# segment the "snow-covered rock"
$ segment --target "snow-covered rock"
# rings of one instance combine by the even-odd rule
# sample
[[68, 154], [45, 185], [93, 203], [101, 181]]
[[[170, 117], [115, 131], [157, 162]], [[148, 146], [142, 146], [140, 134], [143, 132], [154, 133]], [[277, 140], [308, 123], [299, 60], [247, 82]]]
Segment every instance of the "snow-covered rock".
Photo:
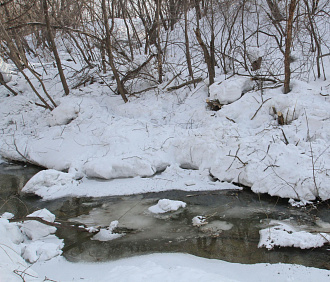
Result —
[[309, 232], [302, 230], [298, 230], [291, 225], [287, 223], [280, 221], [273, 220], [269, 222], [271, 227], [263, 229], [259, 231], [260, 235], [260, 239], [258, 247], [265, 247], [270, 250], [274, 248], [275, 246], [280, 247], [294, 247], [304, 249], [316, 248], [322, 246], [330, 241], [330, 235], [325, 233], [319, 233], [313, 234]]
[[193, 226], [197, 226], [197, 227], [208, 224], [207, 219], [205, 216], [195, 216], [192, 220], [192, 222]]
[[121, 237], [125, 234], [113, 233], [113, 230], [117, 227], [119, 222], [117, 221], [112, 221], [109, 226], [110, 227], [103, 229], [105, 228], [100, 229], [98, 233], [92, 237], [92, 240], [104, 241], [108, 241], [116, 239]]
[[232, 103], [240, 98], [246, 92], [252, 89], [253, 87], [253, 83], [250, 78], [246, 77], [238, 77], [234, 76], [234, 77], [224, 80], [219, 83], [216, 82], [210, 86], [209, 90], [210, 94], [210, 100], [219, 100], [220, 104], [228, 104]]
[[157, 204], [148, 208], [149, 211], [156, 214], [169, 212], [178, 210], [180, 208], [184, 208], [186, 207], [186, 203], [181, 201], [170, 200], [168, 199], [160, 199]]

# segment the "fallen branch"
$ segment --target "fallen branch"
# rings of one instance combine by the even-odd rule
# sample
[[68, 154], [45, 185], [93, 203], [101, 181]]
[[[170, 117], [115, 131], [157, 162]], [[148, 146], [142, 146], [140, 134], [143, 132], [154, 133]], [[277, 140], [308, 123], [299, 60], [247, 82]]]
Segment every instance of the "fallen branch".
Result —
[[58, 228], [68, 228], [73, 229], [80, 232], [99, 233], [99, 229], [95, 229], [95, 231], [91, 231], [91, 232], [84, 227], [78, 227], [73, 225], [65, 224], [57, 222], [50, 222], [43, 219], [39, 217], [32, 217], [26, 216], [28, 217], [9, 219], [9, 222], [21, 222], [34, 220], [46, 225]]
[[130, 93], [129, 92], [129, 96], [134, 96], [134, 95], [142, 93], [153, 89], [158, 88], [158, 86], [153, 86], [142, 90]]
[[202, 80], [202, 78], [199, 78], [191, 80], [179, 85], [175, 86], [174, 86], [167, 88], [167, 91], [171, 91], [176, 90], [188, 85], [201, 82]]
[[134, 79], [139, 73], [155, 56], [156, 55], [151, 55], [147, 60], [135, 69], [131, 71], [128, 71], [126, 75], [121, 79], [121, 81], [123, 84], [127, 81], [131, 79]]
[[228, 171], [231, 167], [233, 164], [236, 158], [237, 159], [243, 164], [243, 168], [244, 167], [248, 164], [248, 162], [244, 162], [237, 156], [239, 155], [237, 155], [240, 149], [240, 146], [238, 146], [238, 148], [235, 154], [236, 155], [230, 155], [230, 151], [229, 154], [226, 156], [233, 157], [234, 159], [231, 164], [227, 169], [226, 171]]
[[17, 92], [12, 89], [12, 88], [8, 86], [6, 82], [5, 82], [1, 73], [0, 74], [0, 85], [2, 85], [8, 90], [15, 96], [19, 95], [18, 94]]
[[282, 128], [281, 129], [285, 142], [285, 144], [288, 145], [289, 143], [284, 132]]

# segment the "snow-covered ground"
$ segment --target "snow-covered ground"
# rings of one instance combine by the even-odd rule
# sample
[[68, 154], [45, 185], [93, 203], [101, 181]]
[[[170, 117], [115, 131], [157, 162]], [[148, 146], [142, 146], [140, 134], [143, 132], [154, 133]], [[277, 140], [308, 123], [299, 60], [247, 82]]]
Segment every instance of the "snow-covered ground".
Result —
[[[28, 161], [50, 169], [34, 177], [23, 191], [37, 193], [46, 199], [72, 195], [82, 196], [126, 194], [173, 189], [196, 190], [234, 189], [233, 182], [251, 186], [252, 191], [302, 200], [313, 200], [317, 197], [325, 200], [330, 198], [329, 180], [330, 152], [328, 143], [330, 138], [329, 97], [320, 95], [329, 93], [330, 86], [321, 81], [309, 84], [295, 81], [293, 91], [286, 95], [282, 94], [280, 89], [267, 90], [262, 97], [259, 92], [248, 92], [239, 99], [216, 112], [208, 110], [206, 106], [207, 88], [203, 82], [195, 90], [187, 88], [173, 93], [147, 93], [138, 98], [131, 98], [129, 103], [124, 104], [119, 97], [106, 94], [103, 86], [96, 84], [85, 87], [84, 92], [74, 91], [67, 97], [57, 99], [59, 106], [51, 112], [31, 104], [31, 97], [29, 91], [18, 97], [6, 97], [6, 91], [1, 92], [1, 124], [0, 153], [4, 158]], [[272, 107], [286, 115], [289, 123], [279, 127]], [[24, 84], [18, 77], [16, 83]], [[96, 182], [96, 178], [107, 181]]]
[[162, 282], [169, 281], [194, 281], [198, 282], [221, 281], [225, 282], [234, 281], [259, 282], [268, 281], [327, 281], [329, 278], [329, 271], [306, 267], [297, 265], [279, 264], [261, 264], [247, 265], [230, 263], [222, 261], [200, 258], [186, 254], [155, 254], [130, 258], [107, 263], [93, 263], [77, 264], [68, 262], [60, 257], [51, 261], [38, 264], [35, 267], [41, 277], [45, 276], [58, 281], [75, 281], [79, 279], [86, 281], [157, 281]]

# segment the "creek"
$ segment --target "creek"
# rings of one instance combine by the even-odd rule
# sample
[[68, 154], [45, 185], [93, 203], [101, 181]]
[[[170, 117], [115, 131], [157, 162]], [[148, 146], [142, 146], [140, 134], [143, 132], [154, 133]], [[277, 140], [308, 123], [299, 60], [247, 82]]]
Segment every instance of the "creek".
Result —
[[[285, 263], [298, 264], [326, 269], [330, 269], [330, 249], [329, 244], [320, 248], [304, 250], [293, 248], [277, 248], [270, 251], [264, 248], [258, 248], [259, 236], [259, 230], [265, 228], [271, 219], [280, 220], [288, 220], [297, 225], [304, 225], [312, 230], [316, 225], [316, 220], [330, 224], [329, 203], [322, 203], [315, 207], [299, 208], [290, 206], [287, 199], [281, 199], [264, 195], [257, 195], [246, 189], [240, 190], [211, 191], [196, 192], [170, 191], [155, 193], [148, 193], [129, 196], [116, 196], [97, 198], [74, 198], [68, 197], [50, 201], [45, 201], [35, 196], [20, 194], [23, 185], [40, 169], [34, 167], [17, 165], [0, 164], [0, 214], [6, 211], [15, 214], [15, 217], [22, 217], [38, 209], [46, 208], [56, 215], [57, 220], [65, 221], [79, 225], [84, 224], [88, 226], [109, 226], [110, 222], [118, 220], [120, 229], [126, 230], [126, 234], [118, 239], [103, 242], [92, 240], [90, 233], [83, 233], [64, 228], [57, 231], [57, 236], [64, 239], [65, 245], [63, 254], [69, 261], [104, 261], [144, 254], [166, 252], [174, 252], [187, 253], [202, 257], [241, 263]], [[148, 211], [148, 207], [156, 204], [159, 199], [168, 199], [184, 201], [188, 207], [174, 212], [162, 214], [153, 214]], [[198, 227], [192, 225], [192, 218], [198, 215], [206, 216], [209, 224]]]

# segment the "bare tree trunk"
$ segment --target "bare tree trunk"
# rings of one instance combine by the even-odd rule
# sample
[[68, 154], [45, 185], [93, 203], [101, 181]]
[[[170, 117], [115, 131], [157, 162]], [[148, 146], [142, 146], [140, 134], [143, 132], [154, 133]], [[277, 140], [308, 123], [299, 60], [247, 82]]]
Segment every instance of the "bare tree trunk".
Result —
[[53, 52], [55, 59], [57, 67], [60, 77], [63, 87], [65, 94], [67, 95], [69, 94], [69, 90], [64, 73], [62, 67], [61, 61], [58, 54], [51, 28], [48, 11], [48, 7], [47, 0], [41, 0], [42, 2], [45, 20], [48, 34], [49, 40], [50, 40], [51, 48]]
[[[184, 0], [184, 17], [185, 35], [185, 46], [186, 52], [185, 52], [188, 68], [189, 74], [192, 79], [193, 81], [194, 79], [192, 65], [191, 61], [190, 50], [189, 40], [188, 33], [188, 24], [187, 17], [188, 5], [187, 1], [189, 0]], [[195, 87], [195, 84], [194, 85]]]
[[161, 0], [157, 0], [157, 9], [156, 13], [157, 19], [157, 51], [158, 69], [158, 81], [161, 85], [162, 81], [163, 72], [162, 59], [161, 40], [160, 35], [160, 10]]
[[[320, 58], [321, 60], [322, 50], [320, 44], [320, 40], [318, 36], [316, 31], [317, 27], [313, 18], [313, 16], [315, 12], [315, 10], [311, 10], [309, 6], [308, 0], [304, 0], [307, 11], [307, 13], [309, 21], [309, 26], [308, 28], [312, 38], [312, 44], [314, 39], [314, 41], [316, 46], [317, 55], [316, 56], [317, 76], [319, 79], [321, 76], [321, 65]], [[314, 3], [317, 1], [313, 1], [313, 6], [317, 7], [317, 4]], [[312, 8], [315, 9], [317, 8]]]
[[212, 79], [212, 84], [210, 79], [210, 85], [213, 84], [215, 76], [215, 67], [216, 63], [215, 58], [215, 40], [214, 23], [214, 13], [213, 0], [211, 0], [211, 32], [210, 49], [210, 67], [212, 70], [212, 74], [213, 78]]
[[102, 0], [102, 11], [103, 17], [106, 33], [106, 48], [108, 56], [110, 66], [117, 83], [117, 88], [125, 103], [129, 101], [128, 100], [126, 96], [126, 91], [121, 81], [117, 70], [114, 63], [114, 58], [112, 53], [111, 38], [110, 38], [114, 24], [114, 15], [112, 15], [112, 26], [110, 31], [106, 6], [106, 1]]
[[287, 20], [286, 31], [285, 47], [284, 62], [284, 71], [285, 75], [284, 84], [284, 94], [286, 94], [290, 92], [290, 84], [291, 74], [290, 65], [291, 57], [290, 59], [292, 40], [293, 27], [294, 17], [295, 11], [299, 0], [291, 0], [290, 4], [289, 5], [289, 12]]
[[215, 75], [214, 69], [212, 66], [212, 62], [211, 57], [205, 44], [201, 37], [201, 34], [199, 29], [197, 28], [195, 31], [196, 37], [200, 46], [201, 46], [202, 50], [203, 50], [204, 58], [208, 68], [209, 80], [209, 85], [211, 85], [214, 83], [214, 79]]

